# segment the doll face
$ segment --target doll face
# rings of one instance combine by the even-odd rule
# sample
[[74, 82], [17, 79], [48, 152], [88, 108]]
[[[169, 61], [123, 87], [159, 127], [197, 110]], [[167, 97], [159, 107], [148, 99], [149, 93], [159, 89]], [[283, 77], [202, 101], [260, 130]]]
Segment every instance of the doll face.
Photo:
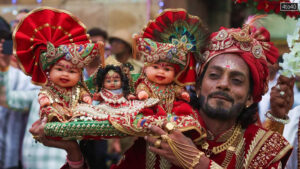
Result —
[[171, 84], [173, 81], [175, 77], [175, 71], [174, 67], [170, 64], [165, 62], [158, 62], [160, 63], [155, 63], [151, 65], [146, 67], [145, 70], [145, 74], [149, 81], [162, 85], [164, 85]]
[[79, 81], [81, 77], [81, 70], [75, 67], [72, 63], [65, 60], [61, 60], [55, 64], [50, 70], [50, 79], [54, 84], [64, 88], [71, 87], [75, 86]]
[[116, 72], [112, 70], [110, 70], [106, 75], [104, 80], [104, 84], [103, 84], [105, 89], [112, 90], [120, 89], [121, 87], [121, 79], [120, 75]]

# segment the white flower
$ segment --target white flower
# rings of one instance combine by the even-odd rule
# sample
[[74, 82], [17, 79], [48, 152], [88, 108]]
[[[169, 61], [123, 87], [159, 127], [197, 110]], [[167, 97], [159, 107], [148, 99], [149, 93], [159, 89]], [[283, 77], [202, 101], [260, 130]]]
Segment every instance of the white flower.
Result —
[[300, 76], [300, 46], [299, 37], [300, 23], [300, 19], [298, 19], [298, 21], [296, 25], [296, 28], [292, 35], [287, 35], [287, 42], [290, 49], [290, 53], [287, 53], [283, 54], [283, 63], [281, 63], [279, 64], [282, 69], [278, 72], [281, 74], [288, 77], [295, 76], [299, 74]]
[[300, 73], [300, 59], [299, 55], [300, 50], [299, 49], [296, 53], [295, 51], [289, 53], [285, 53], [283, 56], [283, 63], [281, 63], [279, 64], [282, 69], [282, 70], [279, 71], [279, 73], [287, 77], [295, 76]]

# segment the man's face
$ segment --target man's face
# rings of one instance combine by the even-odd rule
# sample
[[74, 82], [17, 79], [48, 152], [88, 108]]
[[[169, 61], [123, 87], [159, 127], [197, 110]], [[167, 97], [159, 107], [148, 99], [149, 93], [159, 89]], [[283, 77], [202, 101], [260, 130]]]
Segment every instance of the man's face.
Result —
[[222, 54], [212, 59], [208, 64], [208, 66], [203, 78], [201, 86], [198, 90], [200, 93], [200, 99], [201, 109], [208, 117], [216, 119], [224, 120], [228, 119], [237, 118], [243, 108], [252, 104], [252, 98], [249, 92], [250, 88], [249, 75], [249, 69], [246, 63], [239, 55], [235, 54]]
[[124, 53], [127, 49], [127, 46], [123, 41], [118, 39], [115, 39], [111, 41], [111, 53], [116, 55]]
[[93, 43], [97, 43], [99, 41], [103, 41], [101, 42], [105, 43], [105, 39], [101, 36], [97, 35], [99, 36], [91, 36], [90, 38], [92, 42]]

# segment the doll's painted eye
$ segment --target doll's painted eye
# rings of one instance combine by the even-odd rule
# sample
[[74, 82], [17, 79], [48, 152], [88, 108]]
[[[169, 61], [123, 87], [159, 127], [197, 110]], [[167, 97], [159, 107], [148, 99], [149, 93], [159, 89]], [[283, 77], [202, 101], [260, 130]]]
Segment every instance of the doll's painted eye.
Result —
[[153, 65], [153, 68], [158, 69], [159, 67], [157, 65]]
[[60, 68], [56, 68], [56, 70], [60, 71], [64, 70], [63, 69], [59, 67]]

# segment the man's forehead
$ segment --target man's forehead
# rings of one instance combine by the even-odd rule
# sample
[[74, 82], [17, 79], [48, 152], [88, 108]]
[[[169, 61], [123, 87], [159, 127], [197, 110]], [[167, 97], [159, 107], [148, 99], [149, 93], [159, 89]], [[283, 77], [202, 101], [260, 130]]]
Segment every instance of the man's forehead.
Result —
[[226, 70], [242, 72], [246, 74], [248, 74], [249, 70], [248, 66], [246, 63], [239, 55], [235, 54], [220, 54], [222, 55], [215, 56], [210, 62], [208, 66], [208, 69], [212, 68], [217, 69], [226, 69]]

